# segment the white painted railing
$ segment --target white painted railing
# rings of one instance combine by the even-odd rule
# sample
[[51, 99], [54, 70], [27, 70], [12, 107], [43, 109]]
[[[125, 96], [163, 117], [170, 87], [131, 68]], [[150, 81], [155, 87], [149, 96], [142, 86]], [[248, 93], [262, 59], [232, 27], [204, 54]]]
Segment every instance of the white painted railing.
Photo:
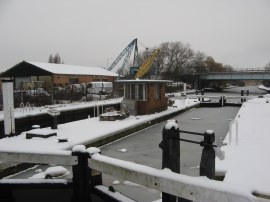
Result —
[[194, 201], [203, 202], [212, 202], [216, 201], [221, 202], [230, 202], [234, 201], [241, 202], [252, 202], [257, 201], [256, 197], [251, 194], [251, 190], [237, 185], [229, 184], [222, 182], [209, 179], [205, 177], [192, 177], [174, 173], [169, 170], [161, 170], [129, 162], [108, 157], [96, 153], [91, 155], [91, 159], [89, 159], [88, 163], [91, 168], [100, 172], [117, 177], [121, 179], [130, 181], [141, 185], [150, 188], [158, 190], [163, 192], [190, 200]]
[[229, 145], [231, 145], [232, 139], [232, 128], [235, 123], [235, 145], [239, 144], [238, 143], [238, 121], [237, 120], [233, 120], [230, 122], [229, 131]]
[[[255, 202], [260, 200], [252, 194], [252, 190], [246, 187], [234, 184], [212, 180], [205, 177], [192, 177], [174, 173], [168, 169], [161, 170], [138, 164], [108, 157], [100, 154], [100, 150], [97, 148], [91, 148], [86, 150], [82, 149], [77, 151], [73, 150], [73, 152], [79, 152], [87, 156], [91, 155], [88, 159], [88, 165], [91, 169], [126, 180], [136, 183], [140, 185], [183, 198], [194, 201], [203, 202], [212, 202], [216, 201], [221, 202], [229, 202], [233, 201], [242, 202]], [[60, 151], [40, 154], [34, 153], [20, 153], [0, 151], [0, 161], [5, 162], [22, 162], [26, 163], [70, 165], [78, 165], [78, 156], [72, 156], [72, 151]]]
[[23, 153], [10, 152], [0, 151], [0, 162], [9, 162], [24, 163], [43, 164], [48, 164], [67, 165], [76, 165], [78, 161], [76, 156], [72, 156], [70, 151], [60, 151], [52, 153], [44, 153], [44, 154], [27, 152]]

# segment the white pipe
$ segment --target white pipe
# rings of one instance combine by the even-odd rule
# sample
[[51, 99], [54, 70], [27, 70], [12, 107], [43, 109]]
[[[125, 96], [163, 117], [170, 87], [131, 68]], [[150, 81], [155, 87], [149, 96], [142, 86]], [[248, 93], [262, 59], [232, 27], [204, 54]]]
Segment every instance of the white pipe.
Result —
[[2, 87], [3, 99], [4, 117], [4, 127], [5, 135], [8, 135], [15, 134], [15, 127], [14, 110], [14, 106], [13, 87], [13, 81], [11, 80], [2, 80]]
[[229, 129], [229, 146], [231, 144], [232, 138], [232, 125], [235, 124], [236, 128], [236, 139], [235, 143], [237, 146], [238, 142], [238, 121], [236, 120], [232, 120], [234, 121], [231, 121]]

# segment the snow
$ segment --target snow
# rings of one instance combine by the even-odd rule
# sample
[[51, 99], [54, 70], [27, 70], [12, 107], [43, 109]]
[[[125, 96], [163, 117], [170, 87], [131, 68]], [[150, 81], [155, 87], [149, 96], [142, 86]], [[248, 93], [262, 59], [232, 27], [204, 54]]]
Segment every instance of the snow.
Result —
[[123, 153], [127, 152], [127, 149], [123, 148], [118, 150], [116, 150]]
[[[237, 194], [255, 193], [270, 195], [270, 164], [269, 160], [270, 149], [269, 145], [270, 139], [269, 133], [270, 129], [269, 119], [270, 115], [270, 103], [267, 102], [267, 98], [255, 98], [244, 103], [242, 107], [239, 111], [234, 121], [238, 121], [238, 124], [232, 124], [232, 137], [230, 142], [228, 134], [223, 143], [228, 145], [222, 146], [220, 153], [220, 159], [216, 158], [216, 173], [221, 175], [225, 173], [224, 183], [227, 184], [225, 192]], [[71, 152], [64, 150], [73, 148], [72, 152], [84, 152], [85, 148], [83, 144], [94, 142], [98, 140], [126, 130], [131, 127], [152, 121], [153, 119], [199, 104], [197, 99], [186, 99], [184, 100], [175, 100], [176, 108], [170, 107], [163, 112], [141, 116], [138, 120], [136, 116], [131, 116], [123, 120], [119, 120], [112, 122], [108, 121], [99, 121], [98, 117], [58, 125], [58, 129], [55, 130], [59, 136], [68, 138], [70, 141], [63, 143], [58, 143], [58, 137], [51, 137], [46, 139], [38, 138], [26, 139], [26, 131], [18, 136], [1, 139], [0, 144], [1, 151], [6, 151], [26, 153], [25, 152], [59, 154], [71, 154]], [[171, 179], [176, 179], [196, 185], [204, 186], [205, 185], [210, 186], [214, 189], [220, 189], [222, 182], [216, 182], [209, 179], [175, 175], [170, 171], [166, 170], [158, 171], [148, 167], [144, 167], [145, 172], [159, 176], [164, 176]], [[86, 151], [91, 154], [92, 158], [95, 158], [135, 170], [142, 167], [134, 163], [127, 163], [123, 161], [104, 157], [98, 154], [100, 150], [96, 148], [90, 148]], [[171, 120], [166, 125], [166, 130], [173, 127], [178, 128], [178, 124]], [[57, 104], [57, 108], [61, 110], [67, 110], [71, 108]], [[71, 107], [78, 108], [83, 106], [77, 103]], [[238, 141], [235, 134], [236, 134], [236, 125], [238, 125]], [[47, 173], [57, 173], [57, 169], [53, 169]], [[44, 173], [38, 173], [39, 177], [44, 177]], [[101, 105], [105, 104], [105, 101], [97, 103]], [[80, 145], [77, 147], [72, 147], [76, 145]], [[18, 181], [9, 181], [15, 183]], [[42, 130], [49, 130], [47, 128]], [[26, 183], [33, 183], [28, 181]]]
[[[235, 120], [233, 120], [234, 124], [231, 125], [232, 136], [230, 141], [229, 132], [224, 140], [225, 145], [220, 148], [225, 154], [224, 160], [216, 158], [216, 175], [225, 175], [224, 182], [230, 182], [228, 183], [238, 184], [250, 187], [254, 192], [270, 196], [270, 164], [269, 160], [270, 149], [269, 145], [270, 141], [270, 137], [269, 133], [270, 129], [269, 119], [270, 115], [270, 103], [267, 103], [267, 98], [255, 98], [244, 103], [236, 116]], [[238, 137], [235, 136], [238, 128]]]
[[[14, 115], [15, 119], [17, 118], [33, 116], [43, 114], [47, 114], [48, 109], [52, 109], [52, 108], [56, 109], [61, 112], [79, 109], [82, 109], [91, 107], [104, 106], [113, 104], [117, 104], [121, 102], [123, 98], [118, 98], [114, 99], [100, 101], [84, 102], [75, 102], [67, 104], [58, 104], [40, 107], [28, 107], [18, 108], [14, 109]], [[0, 111], [0, 120], [4, 120], [4, 116], [3, 111]]]
[[165, 124], [165, 129], [168, 130], [172, 129], [173, 127], [176, 131], [179, 127], [175, 120], [168, 120], [166, 126]]
[[33, 129], [27, 132], [27, 133], [31, 134], [35, 134], [43, 136], [47, 136], [49, 134], [55, 133], [55, 130], [47, 129], [41, 129], [37, 128], [39, 129]]
[[41, 184], [39, 183], [46, 184], [44, 183], [51, 184], [59, 183], [63, 184], [67, 184], [69, 182], [65, 179], [33, 179], [29, 178], [31, 179], [2, 179], [0, 180], [0, 184]]
[[94, 147], [90, 147], [89, 149], [88, 147], [86, 151], [90, 154], [90, 156], [96, 153], [100, 153], [101, 152], [99, 148]]
[[94, 187], [96, 188], [104, 193], [105, 193], [118, 200], [124, 202], [135, 202], [135, 201], [127, 197], [116, 191], [116, 192], [109, 191], [108, 187], [106, 187], [102, 185], [99, 185]]
[[46, 176], [49, 175], [54, 178], [57, 177], [62, 177], [68, 175], [70, 172], [65, 168], [61, 166], [53, 166], [55, 167], [50, 167], [46, 169], [46, 171], [38, 173], [29, 178], [32, 179], [45, 179]]
[[[187, 192], [192, 190], [198, 192], [198, 193], [191, 196], [194, 197], [194, 201], [201, 201], [197, 199], [202, 199], [202, 201], [207, 201], [206, 199], [213, 199], [210, 201], [219, 201], [218, 197], [224, 197], [226, 194], [226, 199], [222, 198], [221, 202], [222, 201], [256, 201], [254, 196], [252, 194], [252, 189], [247, 186], [243, 186], [236, 184], [220, 182], [220, 181], [211, 180], [206, 177], [193, 177], [175, 173], [168, 169], [161, 170], [142, 165], [113, 158], [101, 155], [96, 153], [97, 154], [91, 155], [92, 159], [99, 162], [99, 164], [103, 163], [113, 165], [119, 168], [127, 169], [131, 177], [133, 172], [136, 174], [141, 173], [147, 175], [152, 176], [159, 181], [159, 178], [161, 184], [171, 182], [165, 180], [170, 180], [183, 183], [179, 189], [183, 190], [183, 192]], [[123, 183], [133, 186], [137, 186], [137, 184], [131, 183], [126, 181]], [[222, 193], [222, 196], [218, 194], [214, 194], [214, 190], [220, 193]], [[151, 181], [149, 177], [146, 179]], [[140, 181], [139, 177], [136, 181]], [[127, 176], [123, 172], [123, 175]], [[119, 175], [119, 171], [114, 171], [118, 172]], [[208, 191], [211, 190], [211, 193]]]
[[83, 153], [85, 153], [86, 149], [85, 145], [77, 145], [72, 148], [72, 152]]
[[[109, 121], [99, 121], [99, 117], [89, 118], [82, 120], [58, 125], [58, 129], [53, 130], [57, 133], [57, 136], [53, 136], [45, 139], [41, 138], [34, 137], [30, 139], [26, 139], [26, 132], [28, 131], [22, 133], [21, 135], [7, 138], [0, 139], [0, 151], [19, 152], [24, 153], [28, 152], [37, 153], [44, 153], [48, 152], [53, 153], [58, 153], [59, 150], [63, 150], [70, 149], [76, 145], [83, 145], [92, 143], [128, 129], [151, 121], [159, 117], [164, 116], [189, 107], [199, 104], [197, 100], [191, 99], [185, 99], [184, 104], [182, 101], [176, 102], [177, 108], [170, 107], [165, 111], [153, 114], [140, 116], [140, 119], [136, 119], [136, 116], [131, 116], [123, 120]], [[58, 143], [58, 137], [64, 137], [68, 139], [68, 142]], [[100, 106], [101, 105], [109, 102], [105, 101], [106, 102], [99, 102]], [[46, 128], [43, 130], [47, 130], [50, 128]]]
[[115, 181], [114, 180], [112, 184], [114, 185], [116, 185], [120, 184], [120, 181], [116, 180]]
[[26, 62], [38, 67], [46, 71], [48, 71], [54, 74], [58, 74], [77, 75], [95, 75], [112, 76], [116, 77], [119, 75], [111, 71], [109, 71], [100, 67], [93, 67], [79, 66], [63, 64], [45, 63], [38, 62], [34, 62], [26, 61]]

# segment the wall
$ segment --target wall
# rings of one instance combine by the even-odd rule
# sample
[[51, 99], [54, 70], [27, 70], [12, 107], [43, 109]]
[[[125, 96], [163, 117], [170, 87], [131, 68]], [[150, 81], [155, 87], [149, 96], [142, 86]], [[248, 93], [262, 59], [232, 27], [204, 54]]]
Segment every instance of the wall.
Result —
[[167, 109], [167, 99], [165, 96], [165, 85], [167, 84], [160, 84], [160, 98], [158, 99], [155, 98], [155, 85], [153, 84], [147, 84], [148, 100], [146, 101], [138, 101], [138, 115], [149, 114], [151, 114], [157, 112], [163, 111]]

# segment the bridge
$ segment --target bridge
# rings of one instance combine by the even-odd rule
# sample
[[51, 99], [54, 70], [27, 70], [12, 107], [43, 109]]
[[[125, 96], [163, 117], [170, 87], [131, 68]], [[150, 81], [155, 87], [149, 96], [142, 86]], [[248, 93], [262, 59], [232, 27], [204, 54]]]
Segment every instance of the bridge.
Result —
[[199, 78], [199, 80], [206, 80], [210, 81], [210, 80], [214, 81], [223, 80], [270, 80], [270, 70], [266, 69], [258, 68], [254, 68], [250, 69], [241, 69], [232, 71], [220, 72], [214, 72], [202, 73], [198, 74]]

